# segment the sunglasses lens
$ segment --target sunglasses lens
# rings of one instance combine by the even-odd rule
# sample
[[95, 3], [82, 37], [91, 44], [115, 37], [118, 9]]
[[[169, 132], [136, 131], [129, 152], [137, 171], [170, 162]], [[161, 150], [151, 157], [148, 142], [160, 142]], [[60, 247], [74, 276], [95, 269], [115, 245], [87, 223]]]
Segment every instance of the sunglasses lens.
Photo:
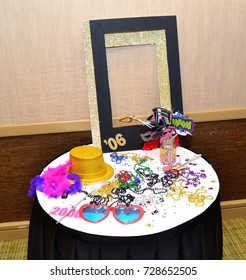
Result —
[[143, 215], [143, 211], [142, 209], [135, 206], [131, 206], [127, 207], [123, 205], [119, 206], [116, 206], [114, 210], [114, 215], [117, 220], [122, 223], [125, 224], [133, 223], [138, 221]]
[[107, 206], [101, 205], [96, 206], [90, 205], [85, 205], [80, 208], [80, 216], [84, 219], [89, 222], [96, 223], [101, 221], [107, 217], [109, 213], [109, 210]]

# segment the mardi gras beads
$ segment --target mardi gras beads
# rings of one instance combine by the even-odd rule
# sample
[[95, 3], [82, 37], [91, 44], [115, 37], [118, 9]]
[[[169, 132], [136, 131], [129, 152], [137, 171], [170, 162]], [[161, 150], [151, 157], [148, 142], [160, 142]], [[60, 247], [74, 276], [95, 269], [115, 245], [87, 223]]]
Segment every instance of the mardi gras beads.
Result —
[[118, 155], [115, 151], [115, 153], [110, 154], [111, 161], [117, 163], [117, 164], [121, 164], [124, 159], [125, 159], [127, 158], [123, 155]]
[[112, 192], [112, 198], [116, 200], [118, 203], [122, 203], [126, 205], [127, 206], [128, 206], [134, 201], [135, 197], [128, 193], [127, 194], [126, 188], [116, 188], [118, 189], [113, 189]]
[[197, 189], [193, 195], [193, 193], [188, 195], [188, 200], [190, 203], [194, 203], [195, 205], [199, 207], [199, 206], [203, 206], [205, 203], [206, 198], [208, 200], [213, 200], [213, 197], [210, 195], [204, 195], [207, 191], [204, 189], [198, 189], [198, 191]]
[[152, 160], [152, 158], [146, 155], [142, 156], [141, 156], [138, 154], [133, 152], [129, 152], [127, 153], [121, 154], [128, 158], [137, 163], [138, 164], [140, 164], [147, 161], [148, 160]]
[[172, 185], [170, 188], [170, 192], [167, 194], [166, 195], [167, 197], [171, 197], [174, 201], [177, 201], [181, 199], [181, 197], [183, 197], [186, 193], [186, 192], [183, 187], [175, 186], [177, 185]]
[[98, 195], [104, 197], [109, 197], [109, 199], [112, 193], [112, 190], [116, 188], [119, 188], [119, 184], [117, 180], [114, 180], [102, 186], [94, 195], [94, 196]]
[[204, 172], [204, 171], [199, 172], [195, 172], [191, 170], [188, 168], [184, 168], [180, 170], [180, 178], [184, 180], [185, 181], [187, 186], [191, 186], [196, 187], [201, 184], [201, 179], [205, 179], [207, 176]]
[[182, 197], [186, 196], [188, 200], [189, 203], [193, 203], [194, 204], [198, 207], [202, 206], [205, 204], [205, 200], [213, 200], [213, 197], [210, 195], [203, 195], [208, 191], [204, 189], [197, 189], [194, 194], [190, 191], [187, 191], [181, 186], [172, 185], [170, 188], [170, 192], [165, 196], [170, 197], [175, 201], [176, 201], [180, 200]]
[[138, 187], [141, 181], [140, 178], [134, 175], [130, 172], [125, 170], [120, 170], [115, 176], [115, 178], [117, 178], [120, 187], [129, 188], [134, 188]]

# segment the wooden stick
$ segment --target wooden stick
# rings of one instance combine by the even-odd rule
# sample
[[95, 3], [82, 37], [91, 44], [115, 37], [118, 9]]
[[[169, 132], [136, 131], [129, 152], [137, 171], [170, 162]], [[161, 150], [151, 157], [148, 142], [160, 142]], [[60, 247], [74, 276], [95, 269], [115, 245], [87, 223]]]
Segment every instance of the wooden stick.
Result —
[[135, 116], [129, 116], [135, 120], [139, 121], [140, 122], [150, 128], [150, 129], [154, 127], [154, 126], [149, 123], [147, 122], [149, 121], [143, 121], [137, 117]]
[[177, 169], [178, 169], [178, 170], [183, 168], [185, 166], [192, 162], [193, 162], [202, 156], [201, 154], [198, 154], [193, 157], [193, 158], [182, 164], [175, 168]]

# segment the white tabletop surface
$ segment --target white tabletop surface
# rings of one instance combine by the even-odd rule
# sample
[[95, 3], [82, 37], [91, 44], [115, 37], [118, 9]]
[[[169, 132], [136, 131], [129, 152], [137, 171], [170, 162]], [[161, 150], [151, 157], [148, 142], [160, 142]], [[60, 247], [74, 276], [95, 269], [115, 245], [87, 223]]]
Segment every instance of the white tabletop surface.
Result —
[[[170, 191], [165, 194], [152, 194], [154, 192], [147, 190], [143, 193], [145, 197], [136, 195], [129, 191], [137, 200], [131, 204], [141, 203], [145, 212], [142, 218], [136, 223], [124, 225], [115, 220], [112, 213], [104, 220], [96, 224], [85, 221], [78, 215], [78, 211], [82, 204], [91, 203], [91, 198], [86, 197], [84, 193], [78, 193], [74, 195], [68, 195], [67, 199], [57, 198], [49, 198], [43, 193], [37, 190], [37, 195], [39, 202], [42, 207], [54, 220], [58, 221], [75, 205], [84, 197], [86, 198], [67, 216], [60, 221], [61, 224], [72, 229], [92, 234], [107, 236], [140, 236], [162, 232], [184, 223], [204, 212], [215, 200], [219, 192], [219, 181], [216, 173], [212, 166], [201, 157], [192, 163], [187, 165], [188, 171], [194, 171], [197, 175], [202, 174], [198, 180], [193, 180], [192, 176], [183, 181], [178, 180], [174, 183], [178, 187], [183, 187], [183, 195], [169, 196], [167, 194], [174, 193]], [[153, 172], [163, 176], [163, 166], [160, 162], [159, 148], [148, 151], [141, 150], [135, 151], [129, 151], [141, 157], [146, 155], [152, 158], [144, 163], [144, 166], [150, 167]], [[111, 161], [110, 153], [105, 153], [104, 158], [105, 162], [111, 165], [114, 169], [114, 174], [116, 174], [121, 170], [128, 170], [133, 172], [135, 162], [130, 158], [126, 158], [120, 165]], [[196, 154], [182, 147], [177, 147], [177, 162], [184, 163], [195, 156]], [[49, 167], [55, 167], [59, 165], [64, 164], [69, 160], [69, 153], [66, 153], [57, 158], [44, 168], [43, 172]], [[193, 201], [189, 202], [189, 194], [199, 193], [204, 196], [204, 204], [200, 206], [196, 205]], [[105, 185], [108, 182], [100, 182], [93, 185], [97, 187]], [[93, 186], [87, 185], [83, 189], [90, 191]], [[144, 189], [147, 185], [143, 180], [140, 186]], [[161, 182], [155, 185], [156, 189], [161, 189]], [[120, 152], [119, 154], [126, 153], [128, 152]], [[115, 179], [113, 177], [109, 181]]]

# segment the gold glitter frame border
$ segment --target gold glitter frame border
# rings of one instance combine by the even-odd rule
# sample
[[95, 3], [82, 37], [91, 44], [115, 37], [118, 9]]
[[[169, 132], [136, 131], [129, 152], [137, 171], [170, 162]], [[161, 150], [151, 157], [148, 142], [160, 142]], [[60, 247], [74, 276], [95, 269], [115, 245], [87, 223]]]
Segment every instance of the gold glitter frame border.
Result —
[[[157, 47], [157, 71], [159, 87], [160, 99], [160, 103], [161, 107], [166, 108], [170, 110], [172, 109], [171, 101], [169, 76], [167, 55], [166, 38], [165, 29], [160, 30], [140, 31], [129, 32], [111, 33], [105, 34], [105, 48], [118, 47], [142, 45], [151, 45], [155, 44]], [[97, 96], [95, 80], [93, 57], [91, 39], [90, 24], [87, 20], [84, 24], [84, 37], [85, 51], [86, 69], [90, 116], [91, 127], [92, 137], [92, 144], [100, 148], [101, 148], [101, 139], [99, 122]]]
[[155, 44], [157, 47], [157, 72], [158, 78], [160, 99], [160, 103], [161, 107], [166, 108], [170, 110], [172, 109], [171, 103], [170, 86], [168, 66], [165, 29], [161, 30], [141, 31], [130, 32], [116, 33], [111, 33], [105, 34], [105, 44], [107, 48], [116, 47], [132, 46], [141, 45], [151, 45]]
[[92, 140], [92, 144], [97, 147], [101, 148], [101, 138], [99, 122], [97, 96], [95, 79], [94, 66], [92, 48], [91, 38], [90, 25], [89, 21], [85, 21], [84, 24], [84, 38], [85, 58], [86, 66], [87, 86], [88, 90], [89, 110], [90, 122], [91, 126]]

